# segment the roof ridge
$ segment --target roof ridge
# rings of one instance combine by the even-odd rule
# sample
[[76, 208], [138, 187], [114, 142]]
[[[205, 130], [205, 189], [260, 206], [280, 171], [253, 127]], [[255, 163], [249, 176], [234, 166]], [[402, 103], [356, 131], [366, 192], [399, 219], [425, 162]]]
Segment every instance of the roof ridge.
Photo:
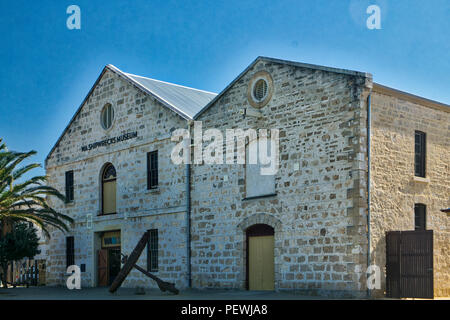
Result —
[[322, 65], [308, 63], [290, 60], [276, 58], [265, 56], [258, 56], [257, 60], [260, 59], [267, 60], [273, 62], [292, 65], [294, 66], [320, 70], [325, 71], [344, 74], [352, 75], [356, 75], [366, 77], [372, 77], [372, 73], [348, 69], [343, 68], [333, 67]]
[[268, 57], [266, 56], [259, 56], [252, 62], [240, 73], [220, 92], [206, 105], [194, 116], [194, 119], [198, 119], [201, 114], [210, 108], [214, 103], [220, 99], [222, 95], [226, 93], [233, 85], [257, 63], [262, 60], [263, 60], [275, 63], [283, 64], [315, 70], [319, 70], [327, 72], [331, 72], [353, 76], [357, 76], [364, 77], [372, 79], [372, 74], [370, 73], [338, 68], [324, 66], [299, 62]]
[[217, 95], [217, 93], [212, 92], [204, 90], [186, 86], [173, 83], [156, 79], [146, 77], [134, 74], [124, 72], [125, 74], [129, 76], [133, 76], [141, 78], [167, 84], [170, 85], [176, 86], [188, 89], [202, 92], [214, 95]]
[[113, 65], [109, 64], [107, 66], [111, 70], [115, 71], [117, 74], [121, 75], [133, 83], [137, 86], [142, 90], [154, 96], [158, 100], [167, 106], [175, 111], [183, 117], [187, 119], [191, 119], [191, 116], [190, 116], [185, 112], [156, 93], [145, 86], [145, 85], [134, 79], [128, 74]]

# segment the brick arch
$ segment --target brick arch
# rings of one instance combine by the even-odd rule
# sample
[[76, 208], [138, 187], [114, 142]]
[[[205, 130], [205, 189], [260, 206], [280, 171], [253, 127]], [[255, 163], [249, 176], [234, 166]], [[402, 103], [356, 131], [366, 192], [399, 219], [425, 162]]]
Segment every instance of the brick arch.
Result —
[[245, 232], [247, 228], [253, 225], [258, 224], [266, 224], [274, 228], [275, 234], [279, 232], [281, 232], [281, 221], [273, 216], [265, 213], [258, 213], [250, 216], [244, 219], [243, 220], [242, 222], [238, 224], [238, 228], [244, 232]]

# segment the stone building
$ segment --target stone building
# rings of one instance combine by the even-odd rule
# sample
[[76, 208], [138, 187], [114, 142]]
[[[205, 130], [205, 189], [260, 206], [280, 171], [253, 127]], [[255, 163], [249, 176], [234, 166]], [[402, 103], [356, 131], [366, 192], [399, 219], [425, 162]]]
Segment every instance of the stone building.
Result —
[[[82, 268], [82, 286], [102, 286], [110, 283], [120, 268], [120, 253], [129, 254], [145, 231], [150, 230], [150, 241], [137, 264], [182, 288], [228, 288], [258, 290], [294, 290], [317, 294], [365, 296], [368, 290], [366, 271], [369, 265], [377, 265], [381, 271], [381, 289], [371, 288], [373, 296], [382, 296], [386, 290], [386, 231], [433, 230], [431, 285], [435, 296], [450, 295], [449, 219], [440, 209], [449, 207], [450, 106], [373, 83], [372, 74], [268, 58], [259, 57], [218, 95], [211, 93], [125, 73], [110, 65], [106, 66], [46, 159], [46, 167], [50, 185], [66, 192], [69, 203], [52, 203], [56, 208], [76, 219], [70, 235], [54, 231], [48, 246], [47, 281], [49, 285], [63, 285], [67, 277], [66, 267], [74, 263]], [[248, 164], [255, 141], [249, 130], [268, 130], [270, 141], [280, 141], [277, 149], [269, 149], [269, 153], [279, 152], [279, 166], [274, 174], [261, 175], [266, 163]], [[193, 164], [173, 162], [173, 151], [179, 143], [172, 136], [183, 128]], [[152, 281], [133, 269], [122, 286], [154, 286]], [[238, 136], [231, 150], [222, 143], [220, 133], [228, 139], [227, 129], [243, 130], [244, 136]], [[199, 155], [213, 155], [214, 163], [197, 159]], [[245, 151], [245, 164], [239, 164], [238, 150]], [[221, 147], [214, 149], [209, 147], [218, 141]]]

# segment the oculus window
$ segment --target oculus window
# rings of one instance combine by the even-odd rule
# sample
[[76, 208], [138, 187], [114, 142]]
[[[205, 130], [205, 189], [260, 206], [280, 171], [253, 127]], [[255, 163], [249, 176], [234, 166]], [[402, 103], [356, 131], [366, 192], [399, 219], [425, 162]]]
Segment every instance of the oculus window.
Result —
[[114, 110], [111, 104], [107, 103], [103, 108], [101, 114], [101, 124], [104, 129], [107, 130], [112, 126], [114, 119]]
[[265, 106], [271, 99], [274, 89], [273, 80], [271, 76], [268, 72], [264, 71], [259, 71], [253, 75], [248, 84], [247, 93], [247, 98], [251, 106], [255, 108], [261, 108]]

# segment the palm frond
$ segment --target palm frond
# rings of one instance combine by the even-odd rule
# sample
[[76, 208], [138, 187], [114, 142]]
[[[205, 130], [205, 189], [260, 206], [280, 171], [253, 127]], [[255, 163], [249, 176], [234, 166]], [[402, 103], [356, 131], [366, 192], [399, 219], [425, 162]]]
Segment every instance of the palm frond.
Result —
[[23, 181], [17, 182], [27, 173], [40, 166], [40, 164], [34, 163], [20, 167], [21, 162], [33, 155], [36, 154], [36, 151], [24, 152], [9, 151], [0, 137], [0, 224], [4, 221], [24, 221], [33, 223], [41, 229], [46, 236], [50, 237], [49, 227], [65, 232], [69, 231], [70, 226], [74, 221], [71, 217], [58, 212], [49, 205], [48, 198], [55, 198], [65, 202], [66, 200], [65, 196], [56, 189], [47, 184], [47, 176], [36, 176]]

